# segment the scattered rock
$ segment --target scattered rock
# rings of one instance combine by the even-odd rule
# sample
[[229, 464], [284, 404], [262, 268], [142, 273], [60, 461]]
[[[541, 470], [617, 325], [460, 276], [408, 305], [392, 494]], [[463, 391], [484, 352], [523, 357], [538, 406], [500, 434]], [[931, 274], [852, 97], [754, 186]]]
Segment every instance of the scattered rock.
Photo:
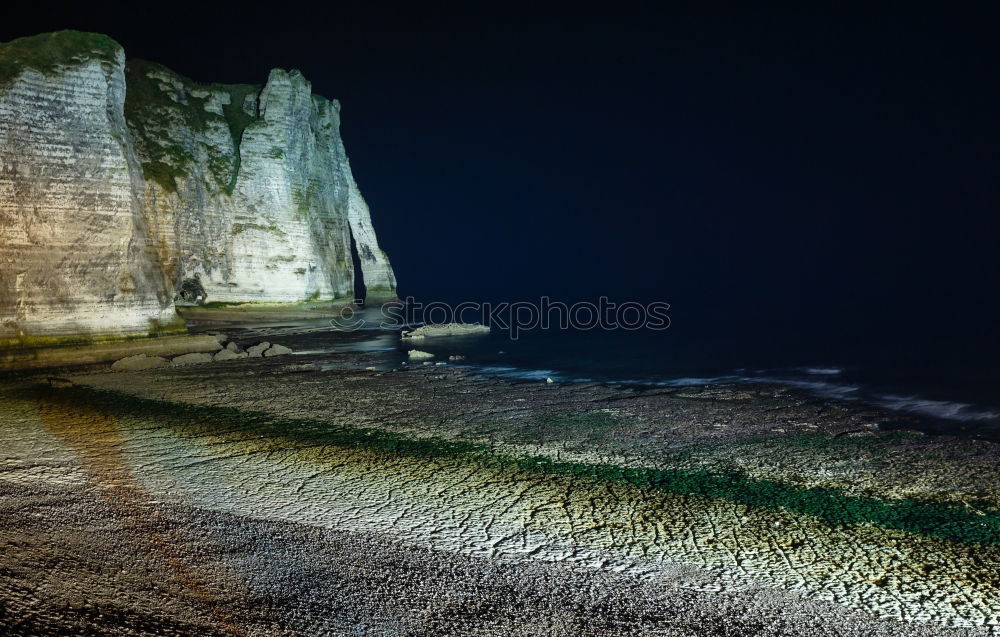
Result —
[[548, 384], [552, 384], [555, 382], [551, 377], [547, 377], [546, 379], [546, 383]]
[[122, 358], [111, 365], [112, 369], [120, 371], [132, 371], [148, 369], [167, 365], [169, 361], [165, 358], [157, 356], [148, 356], [143, 354]]
[[226, 334], [218, 333], [211, 333], [211, 335], [215, 337], [218, 341], [220, 345], [225, 344], [229, 339]]
[[271, 346], [271, 342], [263, 341], [246, 349], [250, 358], [257, 358], [262, 357], [264, 352]]
[[419, 360], [434, 358], [434, 354], [427, 352], [419, 350], [409, 350], [408, 355], [410, 359]]
[[445, 324], [437, 324], [425, 325], [408, 332], [401, 333], [401, 338], [406, 339], [420, 339], [428, 337], [447, 336], [461, 336], [481, 334], [490, 334], [490, 328], [480, 324], [449, 323]]
[[244, 352], [243, 348], [236, 343], [231, 341], [226, 344], [226, 349], [233, 352], [238, 353]]
[[219, 351], [215, 354], [214, 359], [216, 361], [222, 361], [246, 358], [248, 357], [248, 353], [240, 351], [240, 352], [231, 350], [227, 348]]
[[285, 346], [278, 344], [274, 344], [265, 351], [263, 355], [267, 357], [291, 354], [293, 350]]
[[434, 364], [437, 366], [443, 366], [447, 364], [446, 362], [441, 361]]
[[175, 357], [170, 362], [171, 365], [176, 366], [205, 363], [213, 361], [213, 355], [208, 353], [200, 352], [190, 353]]
[[458, 361], [465, 360], [466, 356], [464, 355], [450, 355], [449, 358], [450, 361]]

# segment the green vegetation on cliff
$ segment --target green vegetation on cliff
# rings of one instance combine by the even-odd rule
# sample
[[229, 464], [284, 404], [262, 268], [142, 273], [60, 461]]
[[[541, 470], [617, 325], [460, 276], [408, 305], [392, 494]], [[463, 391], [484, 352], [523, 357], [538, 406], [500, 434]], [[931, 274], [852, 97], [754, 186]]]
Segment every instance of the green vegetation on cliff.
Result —
[[96, 59], [108, 63], [114, 63], [117, 53], [122, 47], [106, 35], [67, 30], [21, 38], [0, 44], [0, 85], [8, 84], [15, 79], [26, 69], [32, 69], [47, 76], [63, 67], [91, 59]]
[[[127, 91], [125, 105], [126, 120], [134, 136], [146, 179], [154, 181], [169, 192], [177, 192], [177, 179], [189, 176], [195, 159], [195, 143], [190, 137], [190, 132], [203, 133], [211, 123], [221, 123], [229, 130], [235, 152], [221, 152], [215, 147], [203, 145], [207, 158], [207, 167], [216, 188], [229, 194], [233, 192], [240, 165], [239, 145], [245, 128], [256, 118], [243, 107], [249, 96], [255, 96], [262, 88], [258, 85], [199, 84], [160, 65], [142, 60], [130, 60], [126, 65]], [[228, 95], [230, 102], [220, 104], [222, 114], [206, 109], [210, 94], [222, 92]]]

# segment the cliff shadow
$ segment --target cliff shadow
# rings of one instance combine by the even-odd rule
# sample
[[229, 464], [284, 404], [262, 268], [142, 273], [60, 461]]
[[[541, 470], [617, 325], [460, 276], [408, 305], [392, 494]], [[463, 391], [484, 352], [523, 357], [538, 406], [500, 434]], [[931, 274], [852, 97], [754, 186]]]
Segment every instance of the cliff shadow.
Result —
[[364, 278], [361, 261], [353, 231], [349, 232], [351, 258], [353, 266], [353, 282], [354, 298], [359, 304], [363, 305], [367, 290], [364, 282]]

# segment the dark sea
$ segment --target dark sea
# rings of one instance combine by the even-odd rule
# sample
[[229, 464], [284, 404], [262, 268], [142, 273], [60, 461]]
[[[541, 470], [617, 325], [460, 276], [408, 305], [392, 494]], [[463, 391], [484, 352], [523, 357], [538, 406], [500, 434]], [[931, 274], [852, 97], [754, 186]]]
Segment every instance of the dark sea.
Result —
[[348, 333], [330, 329], [326, 320], [259, 326], [242, 335], [242, 339], [264, 338], [291, 346], [300, 354], [345, 351], [377, 352], [380, 366], [388, 368], [421, 363], [408, 360], [407, 349], [420, 349], [436, 355], [432, 362], [470, 368], [480, 373], [525, 382], [599, 382], [650, 387], [677, 387], [716, 383], [775, 383], [792, 387], [819, 398], [859, 402], [917, 417], [920, 428], [931, 433], [1000, 440], [1000, 373], [989, 350], [954, 341], [917, 343], [885, 338], [866, 341], [819, 343], [803, 339], [780, 340], [776, 338], [744, 336], [732, 339], [685, 333], [683, 329], [651, 330], [525, 330], [514, 340], [507, 331], [496, 328], [488, 335], [400, 340], [397, 327], [389, 331], [377, 310], [368, 309], [354, 316], [365, 320]]

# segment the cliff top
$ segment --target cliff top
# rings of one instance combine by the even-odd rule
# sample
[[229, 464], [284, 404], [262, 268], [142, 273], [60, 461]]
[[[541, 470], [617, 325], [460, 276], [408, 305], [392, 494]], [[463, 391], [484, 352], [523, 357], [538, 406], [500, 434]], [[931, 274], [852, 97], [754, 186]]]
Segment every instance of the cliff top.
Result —
[[[204, 132], [211, 124], [222, 124], [227, 127], [232, 141], [232, 150], [208, 144], [201, 149], [209, 155], [208, 170], [215, 188], [228, 194], [233, 193], [241, 162], [239, 150], [244, 130], [261, 121], [259, 100], [266, 85], [252, 84], [230, 84], [197, 82], [160, 64], [139, 59], [129, 59], [125, 66], [126, 85], [125, 116], [135, 140], [145, 178], [156, 182], [168, 192], [176, 192], [177, 179], [187, 175], [195, 157], [187, 142], [187, 131]], [[268, 85], [277, 77], [308, 88], [313, 100], [324, 105], [331, 105], [339, 111], [339, 103], [311, 93], [311, 84], [296, 70], [273, 69], [268, 76]]]
[[[259, 103], [271, 83], [290, 84], [296, 91], [307, 90], [316, 106], [340, 111], [340, 103], [312, 93], [312, 86], [298, 70], [271, 69], [266, 85], [207, 83], [195, 81], [159, 64], [132, 58], [124, 63], [125, 91], [124, 112], [146, 180], [156, 182], [167, 192], [176, 192], [178, 179], [188, 175], [196, 156], [207, 155], [206, 185], [212, 190], [233, 194], [241, 164], [240, 145], [245, 129], [263, 121], [264, 105]], [[0, 88], [11, 84], [28, 68], [47, 76], [90, 60], [97, 60], [118, 70], [124, 60], [123, 47], [107, 35], [71, 30], [63, 30], [19, 38], [0, 44]], [[190, 142], [190, 133], [203, 133], [210, 128], [217, 132], [220, 126], [228, 132], [229, 141], [222, 143], [216, 134], [213, 143], [193, 148]], [[283, 149], [274, 147], [274, 154], [283, 154]]]
[[69, 30], [55, 32], [20, 38], [4, 43], [0, 43], [0, 86], [15, 80], [24, 70], [29, 68], [47, 75], [72, 62], [95, 58], [108, 63], [114, 63], [117, 53], [122, 47], [115, 41], [106, 35]]

